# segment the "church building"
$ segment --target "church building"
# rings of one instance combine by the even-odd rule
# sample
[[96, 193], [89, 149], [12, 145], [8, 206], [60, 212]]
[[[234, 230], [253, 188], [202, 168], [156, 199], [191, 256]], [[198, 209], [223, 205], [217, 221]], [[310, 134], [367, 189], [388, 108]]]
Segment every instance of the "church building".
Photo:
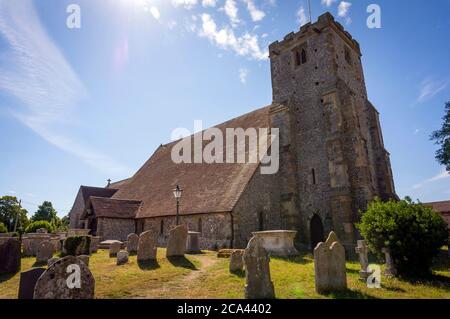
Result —
[[384, 145], [378, 112], [368, 99], [361, 59], [360, 45], [328, 12], [319, 17], [317, 22], [304, 25], [298, 32], [286, 35], [282, 41], [276, 41], [269, 46], [273, 94], [272, 104], [226, 122], [215, 127], [224, 132], [228, 128], [279, 128], [279, 171], [275, 174], [261, 174], [260, 163], [174, 163], [171, 157], [171, 150], [177, 142], [161, 145], [144, 165], [129, 179], [98, 188], [81, 186], [70, 214], [70, 228], [90, 228], [92, 234], [101, 236], [102, 240], [112, 239], [125, 240], [128, 234], [151, 230], [159, 234], [159, 244], [165, 245], [171, 228], [176, 225], [176, 203], [172, 191], [178, 184], [183, 190], [179, 208], [180, 223], [186, 225], [189, 230], [201, 232], [201, 249], [218, 249], [227, 247], [244, 248], [254, 231], [273, 230], [297, 230], [296, 246], [311, 249], [333, 229], [347, 249], [353, 246], [360, 237], [354, 225], [360, 219], [359, 211], [365, 209], [368, 203], [376, 197], [386, 200], [396, 197], [389, 155]]

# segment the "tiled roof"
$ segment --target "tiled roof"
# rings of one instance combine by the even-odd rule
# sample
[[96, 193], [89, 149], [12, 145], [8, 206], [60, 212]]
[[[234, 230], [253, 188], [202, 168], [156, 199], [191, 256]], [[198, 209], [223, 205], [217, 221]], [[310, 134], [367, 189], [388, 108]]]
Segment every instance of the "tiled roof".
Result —
[[[142, 201], [142, 206], [136, 217], [141, 218], [176, 215], [176, 203], [172, 191], [178, 184], [183, 189], [183, 193], [180, 204], [180, 214], [182, 215], [232, 211], [243, 191], [258, 167], [260, 163], [208, 164], [204, 163], [196, 164], [189, 164], [185, 163], [177, 164], [172, 161], [171, 151], [176, 142], [160, 146], [151, 157], [143, 166], [112, 198], [117, 199], [138, 200]], [[268, 128], [268, 118], [270, 106], [257, 110], [216, 126], [224, 133], [226, 128]]]
[[[135, 218], [138, 211], [141, 205], [141, 201], [131, 200], [122, 200], [114, 199], [99, 197], [90, 197], [90, 204], [88, 207], [92, 208], [92, 213], [97, 217], [118, 218], [122, 218], [126, 219]], [[86, 216], [87, 211], [86, 209], [83, 218], [87, 217]]]
[[424, 205], [429, 206], [431, 206], [434, 211], [441, 213], [446, 213], [450, 212], [450, 201], [438, 201], [440, 202], [436, 202], [424, 203]]

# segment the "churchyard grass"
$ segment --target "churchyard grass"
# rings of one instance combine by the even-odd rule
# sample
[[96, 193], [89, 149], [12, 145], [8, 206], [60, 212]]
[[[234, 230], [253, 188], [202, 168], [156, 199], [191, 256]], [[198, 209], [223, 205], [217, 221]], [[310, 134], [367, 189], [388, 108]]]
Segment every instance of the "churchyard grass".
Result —
[[[165, 249], [158, 249], [158, 261], [153, 263], [138, 264], [135, 255], [130, 256], [130, 263], [117, 267], [115, 258], [110, 258], [107, 250], [100, 250], [90, 258], [90, 268], [96, 281], [95, 298], [243, 298], [245, 281], [244, 273], [229, 274], [229, 258], [217, 258], [215, 252], [208, 252], [198, 255], [186, 255], [186, 258], [174, 258], [169, 260], [165, 258]], [[382, 289], [369, 289], [364, 282], [359, 281], [359, 262], [347, 261], [347, 269], [348, 291], [326, 295], [320, 295], [315, 292], [314, 283], [314, 266], [312, 256], [308, 255], [290, 259], [272, 258], [270, 264], [272, 279], [274, 283], [277, 298], [386, 298], [450, 298], [450, 260], [446, 257], [447, 251], [443, 251], [441, 256], [434, 265], [434, 274], [431, 280], [420, 282], [411, 282], [382, 276]], [[17, 298], [17, 292], [19, 281], [19, 274], [12, 276], [0, 276], [0, 298]], [[29, 269], [35, 264], [35, 257], [22, 258], [22, 271]]]

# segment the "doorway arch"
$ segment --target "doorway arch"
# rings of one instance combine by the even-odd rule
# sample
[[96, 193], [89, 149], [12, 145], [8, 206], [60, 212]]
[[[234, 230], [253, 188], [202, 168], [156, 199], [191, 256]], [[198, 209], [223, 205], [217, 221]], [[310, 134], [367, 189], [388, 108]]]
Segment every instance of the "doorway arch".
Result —
[[311, 249], [314, 250], [314, 249], [319, 242], [323, 242], [324, 240], [324, 233], [323, 224], [321, 219], [319, 215], [315, 214], [314, 214], [310, 221], [310, 235]]

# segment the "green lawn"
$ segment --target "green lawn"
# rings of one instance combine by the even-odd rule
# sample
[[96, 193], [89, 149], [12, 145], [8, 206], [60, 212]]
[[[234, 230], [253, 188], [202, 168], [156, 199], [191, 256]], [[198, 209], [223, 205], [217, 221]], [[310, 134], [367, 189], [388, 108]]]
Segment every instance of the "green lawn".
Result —
[[[245, 281], [244, 274], [230, 274], [228, 270], [228, 259], [217, 258], [215, 252], [209, 252], [199, 255], [188, 255], [184, 258], [169, 260], [165, 258], [165, 249], [159, 249], [157, 262], [150, 264], [139, 265], [136, 260], [136, 256], [131, 256], [129, 265], [116, 266], [114, 258], [109, 258], [107, 251], [101, 250], [92, 256], [90, 262], [90, 268], [96, 280], [96, 298], [243, 298]], [[433, 278], [424, 282], [409, 282], [382, 276], [382, 289], [368, 289], [366, 284], [358, 280], [359, 264], [355, 262], [347, 262], [348, 291], [323, 296], [316, 293], [314, 287], [314, 267], [312, 257], [308, 255], [292, 259], [271, 258], [271, 273], [277, 297], [293, 299], [300, 298], [445, 298], [450, 299], [450, 262], [443, 252], [442, 256], [438, 259], [434, 266]], [[19, 280], [19, 274], [12, 276], [0, 276], [0, 298], [16, 298]], [[22, 270], [30, 269], [34, 265], [35, 258], [22, 258]]]

